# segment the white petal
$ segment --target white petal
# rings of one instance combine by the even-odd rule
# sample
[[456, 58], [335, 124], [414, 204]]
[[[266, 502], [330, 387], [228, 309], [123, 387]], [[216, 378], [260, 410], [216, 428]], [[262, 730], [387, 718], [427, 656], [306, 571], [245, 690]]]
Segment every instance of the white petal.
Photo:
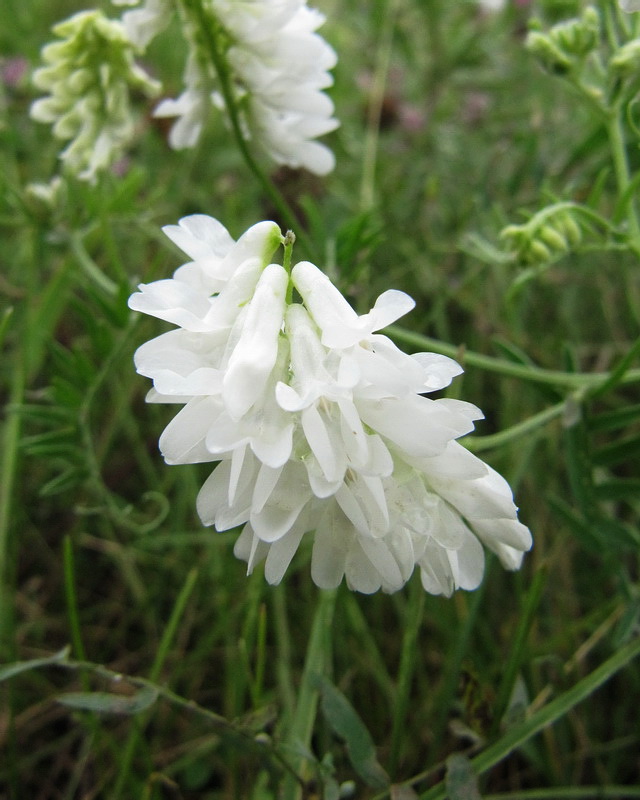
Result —
[[211, 397], [198, 397], [190, 401], [167, 426], [160, 437], [159, 446], [167, 464], [193, 463], [217, 460], [206, 448], [205, 444], [206, 434], [211, 421], [219, 414], [222, 408], [219, 401]]
[[163, 232], [184, 252], [191, 258], [195, 260], [208, 258], [212, 256], [222, 259], [231, 249], [235, 243], [225, 227], [217, 220], [209, 216], [201, 214], [195, 214], [180, 219], [178, 225], [167, 225], [162, 228]]
[[279, 584], [291, 561], [296, 552], [305, 531], [303, 526], [296, 525], [284, 536], [270, 545], [265, 565], [265, 577], [268, 582], [273, 585]]
[[345, 563], [350, 542], [353, 538], [353, 528], [336, 506], [331, 504], [320, 519], [314, 537], [311, 565], [311, 574], [313, 582], [320, 588], [325, 589], [337, 588], [343, 577], [345, 569]]
[[278, 351], [278, 338], [283, 321], [284, 305], [288, 276], [283, 267], [274, 264], [266, 267], [261, 276], [249, 306], [240, 338], [229, 360], [227, 371], [223, 380], [223, 398], [232, 417], [238, 419], [252, 406], [263, 389], [276, 362]]
[[306, 480], [306, 473], [303, 466], [290, 462], [283, 468], [277, 483], [273, 488], [264, 506], [257, 513], [253, 508], [250, 519], [255, 534], [264, 541], [272, 542], [280, 538], [288, 532], [296, 521], [301, 511], [312, 496]]

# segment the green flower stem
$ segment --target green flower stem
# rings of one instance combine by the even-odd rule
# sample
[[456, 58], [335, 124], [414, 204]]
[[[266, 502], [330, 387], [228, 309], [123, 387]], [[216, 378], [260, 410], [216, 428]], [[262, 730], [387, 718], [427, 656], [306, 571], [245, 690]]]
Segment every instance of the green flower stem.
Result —
[[[287, 738], [287, 744], [291, 753], [295, 754], [309, 750], [316, 717], [319, 695], [317, 676], [326, 674], [330, 665], [331, 647], [331, 633], [337, 590], [321, 590], [312, 626], [294, 715]], [[302, 796], [300, 782], [287, 775], [285, 780], [283, 796], [284, 800], [298, 800]], [[294, 763], [296, 772], [302, 780], [306, 780], [305, 770], [306, 760], [304, 755], [296, 755]]]
[[[466, 365], [523, 380], [575, 390], [581, 389], [588, 390], [595, 389], [609, 379], [611, 373], [570, 373], [545, 369], [529, 365], [519, 364], [467, 350], [393, 325], [386, 329], [391, 338], [420, 349], [442, 354], [455, 359]], [[628, 370], [620, 380], [620, 384], [628, 384], [640, 382], [640, 369]]]
[[566, 408], [566, 403], [562, 401], [536, 414], [521, 422], [495, 434], [483, 436], [470, 436], [465, 438], [464, 443], [467, 448], [475, 453], [503, 446], [512, 441], [516, 441], [562, 415]]
[[400, 5], [399, 0], [387, 0], [381, 16], [379, 41], [377, 48], [377, 60], [369, 100], [367, 119], [367, 126], [363, 149], [363, 159], [360, 192], [360, 206], [362, 211], [369, 211], [375, 206], [375, 175], [381, 115], [391, 58], [395, 25], [395, 19]]
[[503, 722], [503, 718], [508, 709], [509, 702], [522, 664], [524, 659], [527, 640], [548, 576], [548, 567], [544, 564], [537, 571], [523, 601], [518, 623], [513, 639], [512, 645], [503, 670], [500, 684], [494, 703], [494, 713], [490, 736], [492, 738], [498, 735], [500, 726]]
[[[636, 637], [621, 648], [601, 665], [567, 691], [533, 714], [521, 724], [513, 728], [497, 741], [471, 760], [471, 764], [475, 773], [481, 775], [506, 758], [509, 754], [546, 728], [562, 718], [579, 703], [591, 695], [603, 684], [640, 654], [640, 637]], [[447, 787], [441, 783], [420, 795], [420, 800], [445, 800], [447, 793]]]
[[[77, 658], [82, 661], [86, 660], [86, 654], [82, 640], [77, 597], [75, 587], [75, 567], [72, 541], [70, 535], [65, 535], [63, 542], [64, 572], [65, 593], [73, 650]], [[88, 691], [88, 686], [84, 686], [85, 691]]]
[[438, 696], [431, 725], [432, 733], [433, 749], [439, 751], [446, 728], [448, 719], [457, 692], [463, 662], [468, 650], [488, 583], [492, 555], [488, 553], [483, 582], [471, 595], [463, 597], [466, 607], [466, 616], [460, 622], [459, 632], [453, 640], [451, 649], [446, 656], [446, 668], [442, 686]]
[[246, 164], [289, 227], [295, 229], [303, 247], [309, 257], [313, 256], [314, 250], [312, 242], [304, 230], [301, 221], [282, 193], [277, 188], [252, 155], [243, 132], [237, 104], [232, 87], [232, 81], [228, 66], [218, 48], [212, 24], [218, 25], [217, 21], [209, 18], [201, 0], [182, 0], [185, 8], [192, 13], [205, 42], [220, 83], [220, 88], [235, 140]]
[[292, 658], [291, 649], [291, 639], [286, 610], [286, 587], [283, 583], [274, 588], [272, 596], [274, 609], [275, 630], [277, 646], [277, 652], [276, 669], [279, 693], [283, 707], [283, 724], [288, 728], [294, 713], [296, 702], [291, 669]]
[[25, 371], [23, 354], [19, 349], [16, 354], [9, 397], [9, 410], [5, 420], [0, 478], [0, 659], [9, 660], [13, 654], [14, 644], [12, 640], [14, 599], [12, 589], [14, 576], [10, 572], [12, 542], [10, 532], [10, 525], [13, 502], [13, 491], [18, 467], [19, 455], [18, 450], [21, 427], [21, 418], [18, 410], [23, 400], [25, 388]]
[[[149, 681], [155, 685], [158, 679], [176, 635], [188, 601], [197, 581], [198, 573], [196, 569], [192, 569], [189, 573], [182, 589], [178, 597], [162, 637], [149, 674]], [[122, 796], [129, 773], [134, 755], [144, 728], [145, 718], [138, 717], [134, 721], [128, 737], [120, 763], [120, 767], [113, 792], [110, 796], [115, 800]]]
[[393, 718], [390, 754], [388, 764], [388, 770], [392, 778], [396, 772], [401, 753], [402, 744], [406, 736], [407, 716], [413, 677], [416, 669], [420, 663], [420, 658], [416, 656], [416, 644], [423, 617], [425, 601], [425, 592], [419, 578], [416, 574], [409, 587], [410, 594], [405, 619], [396, 697], [393, 706]]
[[630, 245], [636, 255], [640, 255], [640, 226], [633, 192], [629, 195], [629, 189], [631, 182], [631, 178], [624, 136], [624, 131], [622, 119], [622, 110], [617, 106], [612, 112], [607, 124], [607, 130], [614, 166], [619, 195], [622, 198], [628, 195], [626, 202], [630, 239]]

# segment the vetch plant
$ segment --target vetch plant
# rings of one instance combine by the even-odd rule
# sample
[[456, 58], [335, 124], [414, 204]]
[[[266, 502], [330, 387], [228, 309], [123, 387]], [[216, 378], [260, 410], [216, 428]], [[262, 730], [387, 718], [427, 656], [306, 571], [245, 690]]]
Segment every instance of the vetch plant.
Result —
[[[178, 269], [173, 278], [144, 285], [129, 300], [130, 307], [180, 326], [139, 347], [135, 359], [137, 371], [154, 380], [148, 401], [185, 404], [161, 436], [160, 447], [168, 464], [220, 461], [200, 491], [196, 505], [203, 523], [222, 531], [244, 525], [234, 552], [248, 563], [249, 572], [264, 559], [266, 580], [279, 583], [304, 537], [312, 537], [311, 575], [318, 587], [335, 588], [345, 576], [349, 588], [367, 593], [399, 590], [418, 566], [424, 588], [430, 593], [450, 595], [458, 588], [475, 589], [481, 581], [484, 564], [483, 545], [496, 552], [506, 569], [517, 569], [531, 544], [531, 533], [518, 519], [511, 491], [503, 478], [457, 442], [483, 414], [469, 402], [425, 396], [446, 387], [462, 370], [454, 360], [434, 353], [405, 354], [379, 331], [413, 308], [413, 300], [402, 291], [384, 291], [370, 312], [359, 317], [335, 286], [310, 262], [299, 262], [290, 270], [292, 236], [283, 237], [276, 223], [260, 222], [234, 242], [218, 220], [197, 214], [163, 230], [192, 260]], [[270, 261], [280, 243], [285, 245], [284, 267]]]
[[135, 133], [135, 120], [130, 105], [129, 90], [135, 88], [149, 95], [157, 94], [160, 86], [134, 63], [134, 48], [120, 22], [107, 19], [99, 10], [79, 13], [54, 27], [53, 31], [61, 41], [49, 44], [41, 51], [45, 65], [34, 72], [33, 80], [37, 88], [50, 94], [32, 103], [31, 116], [41, 122], [52, 124], [54, 137], [70, 143], [59, 155], [69, 170], [83, 180], [95, 181], [98, 172], [108, 167], [123, 154], [132, 141]]
[[[1, 223], [9, 232], [2, 288], [11, 305], [0, 314], [7, 402], [0, 467], [0, 681], [10, 680], [8, 724], [14, 746], [0, 766], [0, 784], [16, 796], [97, 796], [108, 785], [110, 798], [170, 793], [275, 800], [522, 795], [626, 797], [638, 771], [635, 763], [636, 720], [629, 699], [640, 687], [631, 669], [595, 691], [639, 655], [638, 145], [640, 18], [633, 0], [547, 0], [538, 2], [384, 0], [368, 4], [323, 1], [341, 58], [319, 34], [325, 16], [302, 0], [111, 0], [108, 20], [100, 11], [81, 12], [55, 28], [56, 42], [44, 48], [32, 112], [63, 142], [63, 174], [34, 182], [50, 151], [24, 116], [24, 86], [16, 85], [11, 53], [29, 54], [40, 44], [36, 13], [43, 3], [22, 0], [25, 11], [7, 33], [8, 63], [0, 63]], [[328, 94], [335, 66], [337, 107], [349, 111], [341, 134], [341, 166], [325, 184], [285, 165], [328, 176], [335, 156], [321, 138], [338, 125]], [[163, 232], [185, 255], [171, 277], [156, 220], [184, 217]], [[506, 475], [525, 508], [537, 546], [519, 575], [498, 574], [497, 564], [518, 570], [533, 541], [520, 519]], [[152, 382], [145, 414], [137, 413], [142, 383], [131, 365]], [[172, 328], [141, 345], [153, 316]], [[50, 722], [39, 710], [44, 696], [60, 705]], [[243, 165], [215, 144], [235, 139]], [[476, 399], [494, 425], [467, 438], [482, 417]], [[156, 455], [157, 419], [164, 418], [160, 449], [171, 470]], [[229, 227], [192, 209], [213, 206]], [[18, 40], [31, 22], [37, 40]], [[61, 696], [60, 669], [72, 674]]]

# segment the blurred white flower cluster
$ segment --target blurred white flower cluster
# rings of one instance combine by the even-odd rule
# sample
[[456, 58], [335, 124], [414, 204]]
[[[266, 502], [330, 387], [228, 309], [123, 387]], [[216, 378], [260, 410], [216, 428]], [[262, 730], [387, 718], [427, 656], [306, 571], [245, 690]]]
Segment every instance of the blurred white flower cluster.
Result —
[[[227, 42], [222, 57], [229, 72], [230, 88], [240, 109], [245, 136], [256, 142], [274, 162], [294, 168], [302, 167], [321, 176], [330, 172], [335, 164], [332, 150], [314, 140], [338, 127], [332, 101], [323, 91], [333, 83], [329, 70], [336, 65], [335, 51], [315, 32], [325, 20], [320, 13], [307, 7], [305, 0], [251, 0], [239, 3], [234, 0], [208, 0], [201, 5], [217, 33], [217, 40]], [[193, 26], [187, 25], [185, 30], [191, 41], [184, 77], [185, 89], [179, 97], [163, 101], [154, 112], [159, 117], [178, 117], [169, 138], [173, 148], [193, 147], [213, 106], [224, 110], [225, 101], [210, 59], [202, 50]], [[126, 12], [122, 20], [142, 45], [150, 26], [157, 26], [165, 0], [147, 0], [143, 9]]]
[[135, 124], [129, 101], [129, 92], [132, 87], [151, 95], [158, 93], [159, 85], [134, 63], [134, 49], [121, 23], [108, 19], [97, 10], [78, 13], [54, 27], [53, 31], [60, 40], [47, 45], [41, 53], [45, 65], [34, 72], [34, 85], [50, 95], [34, 101], [30, 116], [41, 122], [53, 124], [53, 133], [59, 139], [70, 142], [59, 156], [80, 179], [93, 181], [98, 171], [109, 166], [122, 155], [134, 136]]
[[482, 412], [468, 402], [424, 396], [445, 387], [462, 370], [455, 361], [434, 353], [405, 354], [378, 332], [414, 306], [409, 295], [392, 290], [382, 293], [370, 312], [359, 317], [329, 279], [313, 263], [300, 262], [290, 271], [271, 260], [275, 251], [285, 240], [275, 222], [260, 222], [235, 241], [216, 219], [194, 214], [163, 230], [191, 259], [170, 278], [142, 286], [129, 300], [130, 307], [179, 326], [139, 347], [134, 358], [138, 372], [154, 380], [148, 401], [184, 405], [160, 437], [160, 447], [167, 463], [219, 462], [199, 493], [196, 506], [203, 523], [221, 531], [243, 526], [234, 551], [252, 569], [264, 559], [266, 580], [279, 583], [304, 537], [312, 538], [311, 575], [320, 588], [336, 587], [345, 577], [349, 588], [366, 593], [399, 590], [418, 566], [427, 592], [449, 595], [457, 588], [474, 589], [481, 581], [484, 565], [483, 545], [494, 551], [507, 569], [517, 569], [532, 540], [528, 529], [519, 522], [511, 491], [504, 479], [455, 440], [470, 431]]
[[156, 95], [161, 87], [134, 63], [134, 55], [142, 55], [154, 37], [169, 25], [175, 10], [179, 11], [188, 48], [184, 78], [185, 88], [178, 98], [162, 100], [154, 112], [157, 117], [176, 117], [169, 139], [172, 148], [194, 147], [211, 112], [217, 108], [226, 113], [226, 98], [233, 97], [243, 138], [252, 142], [278, 164], [307, 169], [322, 176], [334, 168], [335, 160], [331, 149], [314, 140], [338, 127], [332, 102], [323, 90], [333, 84], [329, 71], [336, 63], [335, 51], [315, 32], [325, 19], [302, 0], [148, 0], [112, 0], [115, 5], [128, 7], [120, 20], [109, 20], [99, 11], [82, 12], [55, 26], [54, 33], [63, 40], [44, 47], [42, 55], [46, 65], [35, 72], [34, 83], [51, 95], [33, 103], [32, 117], [53, 125], [54, 136], [72, 142], [61, 156], [71, 170], [82, 179], [93, 180], [98, 171], [111, 166], [133, 139], [135, 128], [129, 97], [131, 87]]

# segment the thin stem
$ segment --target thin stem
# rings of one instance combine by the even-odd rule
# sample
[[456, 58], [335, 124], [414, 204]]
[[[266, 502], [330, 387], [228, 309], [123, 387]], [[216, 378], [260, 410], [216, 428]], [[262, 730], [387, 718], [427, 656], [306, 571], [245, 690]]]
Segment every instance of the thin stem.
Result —
[[[184, 585], [177, 599], [170, 618], [165, 629], [152, 666], [149, 675], [149, 682], [156, 683], [175, 637], [189, 598], [195, 585], [198, 575], [197, 569], [192, 569], [188, 575]], [[121, 796], [131, 767], [132, 760], [145, 724], [145, 720], [139, 717], [134, 722], [125, 746], [116, 783], [111, 797], [115, 800]]]
[[484, 436], [470, 436], [465, 438], [464, 442], [466, 447], [473, 452], [479, 452], [500, 447], [517, 440], [543, 426], [562, 415], [566, 407], [564, 400], [534, 415], [523, 421], [497, 433]]
[[[390, 337], [396, 340], [415, 347], [449, 356], [457, 360], [463, 364], [523, 380], [570, 389], [594, 389], [609, 379], [611, 373], [569, 373], [520, 364], [466, 350], [464, 347], [458, 347], [393, 325], [386, 328]], [[626, 384], [640, 382], [640, 369], [626, 371], [619, 383]]]
[[63, 540], [64, 572], [65, 592], [73, 650], [79, 660], [86, 660], [86, 654], [82, 640], [78, 608], [77, 596], [75, 588], [75, 568], [73, 550], [73, 544], [70, 536], [66, 535]]
[[492, 737], [498, 734], [503, 717], [508, 708], [508, 704], [514, 688], [520, 667], [524, 659], [526, 642], [548, 575], [548, 569], [544, 566], [535, 573], [533, 581], [524, 602], [518, 624], [496, 697], [494, 705], [494, 715], [491, 733]]
[[[608, 119], [607, 130], [611, 149], [619, 195], [623, 197], [627, 194], [631, 182], [631, 178], [627, 153], [624, 137], [624, 131], [622, 119], [622, 111], [618, 103]], [[633, 193], [627, 199], [627, 216], [631, 238], [630, 245], [636, 254], [640, 254], [640, 225], [635, 204]]]
[[419, 578], [416, 575], [410, 585], [409, 607], [406, 614], [406, 620], [403, 637], [396, 698], [394, 703], [391, 748], [388, 765], [389, 774], [394, 777], [401, 754], [401, 746], [406, 734], [407, 715], [413, 676], [420, 659], [416, 657], [416, 644], [423, 617], [425, 598], [425, 594]]
[[204, 8], [201, 0], [183, 0], [184, 6], [192, 11], [201, 33], [219, 80], [220, 89], [236, 143], [245, 162], [288, 226], [295, 229], [303, 247], [309, 256], [313, 256], [314, 246], [305, 231], [297, 214], [281, 192], [277, 188], [252, 155], [243, 132], [239, 111], [232, 85], [228, 66], [218, 48], [212, 25], [220, 27], [215, 17], [210, 18]]
[[385, 93], [391, 57], [396, 15], [399, 7], [399, 0], [387, 0], [380, 26], [380, 35], [377, 51], [377, 61], [370, 94], [367, 118], [367, 127], [363, 149], [363, 160], [360, 193], [360, 206], [362, 211], [367, 211], [373, 208], [375, 203], [375, 175], [381, 116]]
[[[297, 705], [287, 740], [292, 752], [309, 751], [316, 717], [319, 695], [317, 676], [327, 673], [331, 644], [331, 631], [337, 593], [337, 589], [321, 591], [310, 635], [297, 701]], [[300, 783], [292, 780], [290, 775], [286, 777], [283, 795], [284, 800], [298, 800], [301, 796]], [[302, 756], [297, 759], [297, 771], [300, 777], [305, 778], [304, 772], [306, 759]]]
[[286, 587], [280, 583], [273, 591], [274, 616], [277, 647], [276, 669], [278, 681], [279, 692], [284, 710], [282, 723], [288, 727], [294, 713], [296, 701], [293, 686], [293, 678], [291, 668], [292, 657], [291, 652], [291, 639], [286, 610]]

